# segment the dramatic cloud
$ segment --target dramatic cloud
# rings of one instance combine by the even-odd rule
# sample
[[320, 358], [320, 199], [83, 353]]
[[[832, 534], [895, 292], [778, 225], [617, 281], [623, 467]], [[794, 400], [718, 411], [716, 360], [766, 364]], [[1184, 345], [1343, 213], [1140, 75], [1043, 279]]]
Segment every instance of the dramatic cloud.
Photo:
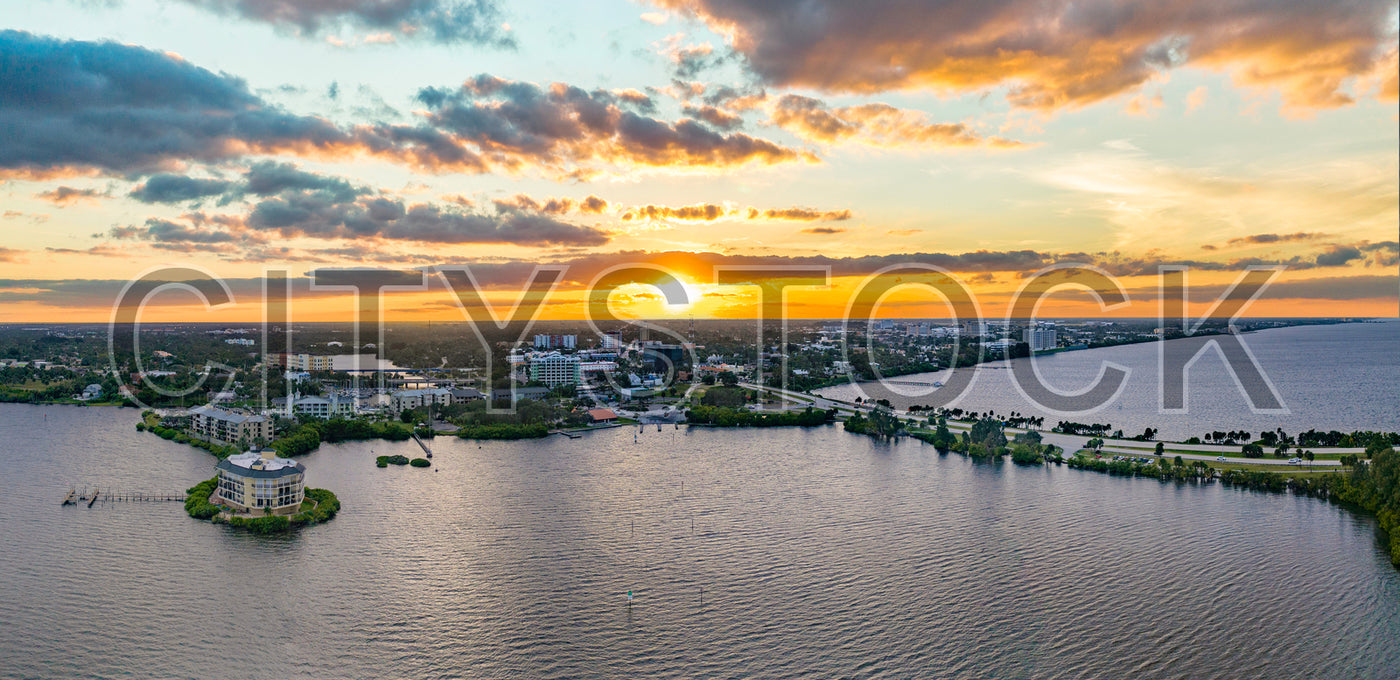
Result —
[[[1282, 260], [1247, 259], [1228, 262], [1200, 261], [1148, 257], [1130, 258], [1117, 253], [1057, 253], [1028, 250], [980, 250], [961, 253], [931, 253], [923, 252], [845, 257], [817, 255], [748, 255], [682, 251], [624, 251], [583, 255], [553, 262], [568, 266], [564, 283], [572, 285], [588, 284], [599, 272], [615, 266], [645, 264], [663, 266], [691, 276], [700, 281], [709, 280], [715, 265], [796, 266], [829, 267], [834, 277], [865, 276], [894, 265], [934, 265], [968, 278], [981, 274], [1007, 273], [1014, 279], [1054, 264], [1079, 264], [1097, 266], [1117, 276], [1157, 276], [1161, 265], [1185, 265], [1194, 271], [1239, 272], [1249, 265], [1285, 265], [1292, 269], [1315, 269], [1313, 263], [1297, 258]], [[484, 285], [509, 288], [523, 283], [537, 260], [510, 260], [494, 262], [469, 262]], [[1381, 251], [1387, 244], [1375, 244]]]
[[608, 202], [596, 196], [591, 195], [580, 202], [579, 206], [580, 212], [587, 214], [600, 214], [606, 211], [608, 207]]
[[863, 93], [915, 88], [960, 94], [1004, 87], [1013, 105], [1043, 109], [1080, 106], [1135, 90], [1172, 69], [1188, 65], [1228, 72], [1240, 85], [1277, 89], [1290, 107], [1327, 108], [1350, 104], [1352, 87], [1367, 88], [1385, 98], [1394, 98], [1396, 41], [1394, 0], [1168, 0], [1146, 3], [1125, 3], [1108, 0], [1007, 0], [980, 2], [931, 2], [892, 0], [858, 3], [841, 0], [651, 0], [654, 4], [699, 18], [727, 39], [758, 76], [771, 85]]
[[61, 207], [66, 207], [80, 202], [97, 203], [99, 198], [106, 198], [108, 193], [89, 188], [82, 189], [66, 186], [58, 186], [51, 190], [35, 194], [35, 198], [49, 202]]
[[[1018, 264], [1035, 265], [1047, 256], [1010, 252], [982, 252], [957, 255], [924, 253], [853, 258], [732, 256], [713, 253], [626, 251], [569, 258], [550, 263], [566, 267], [563, 283], [567, 289], [580, 289], [608, 268], [642, 264], [659, 265], [702, 281], [711, 280], [714, 266], [750, 265], [760, 267], [792, 265], [829, 267], [834, 277], [864, 276], [888, 266], [921, 263], [943, 265], [969, 284], [987, 284], [1001, 279], [993, 274], [1006, 271], [1025, 273], [1034, 269], [1021, 269]], [[0, 303], [31, 303], [57, 308], [109, 308], [127, 280], [84, 280], [0, 279]], [[1285, 279], [1275, 281], [1265, 290], [1264, 299], [1344, 301], [1361, 300], [1393, 300], [1400, 281], [1393, 274]], [[348, 260], [385, 264], [426, 264], [423, 255], [383, 253], [372, 247], [353, 245], [316, 251], [298, 251], [274, 247], [263, 253], [278, 261], [323, 263]], [[446, 263], [450, 266], [468, 265], [482, 286], [491, 290], [519, 291], [539, 262], [526, 259], [504, 260], [474, 260]], [[339, 296], [344, 292], [325, 289], [311, 290], [309, 277], [289, 278], [296, 301]], [[262, 279], [223, 279], [239, 300], [259, 300], [262, 293]], [[1212, 302], [1225, 292], [1227, 285], [1196, 283], [1189, 288], [1191, 301]], [[1155, 285], [1127, 289], [1133, 300], [1154, 300], [1158, 292]], [[189, 298], [174, 294], [151, 298], [150, 305], [189, 305]], [[430, 293], [448, 295], [435, 275], [426, 278]], [[1067, 289], [1056, 296], [1071, 298], [1085, 293]], [[0, 261], [18, 252], [0, 249]], [[725, 292], [706, 292], [705, 297], [729, 297]], [[417, 276], [406, 276], [406, 281], [417, 281]], [[423, 266], [418, 269], [432, 271], [434, 266]], [[149, 290], [157, 283], [144, 284]]]
[[[210, 215], [200, 212], [187, 213], [179, 223], [163, 219], [149, 219], [144, 226], [122, 226], [113, 228], [108, 235], [118, 239], [136, 239], [164, 244], [233, 243], [263, 247], [270, 237], [333, 239], [377, 239], [441, 244], [494, 243], [533, 246], [598, 246], [609, 242], [607, 233], [596, 228], [565, 223], [552, 217], [573, 207], [572, 200], [563, 209], [558, 198], [542, 204], [522, 195], [508, 201], [496, 201], [496, 214], [473, 212], [463, 205], [409, 204], [393, 195], [367, 187], [354, 185], [342, 178], [307, 172], [287, 163], [256, 162], [238, 181], [222, 181], [219, 204], [248, 200], [252, 201], [245, 215]], [[195, 179], [160, 175], [162, 187], [202, 186], [203, 192], [173, 192], [172, 201], [216, 195], [211, 185], [199, 185]], [[152, 193], [150, 180], [138, 191]]]
[[0, 246], [0, 263], [13, 263], [23, 261], [23, 255], [25, 251], [18, 250], [6, 247]]
[[683, 112], [687, 115], [701, 120], [719, 130], [729, 130], [736, 129], [742, 126], [744, 122], [742, 117], [738, 114], [723, 110], [711, 105], [696, 105], [686, 102], [683, 106]]
[[824, 144], [834, 144], [851, 141], [879, 147], [963, 147], [978, 146], [998, 148], [1013, 148], [1024, 146], [1019, 142], [995, 136], [987, 137], [961, 123], [930, 123], [923, 113], [898, 108], [882, 103], [873, 103], [832, 109], [818, 99], [789, 94], [774, 98], [736, 100], [739, 106], [759, 106], [766, 109], [772, 123], [806, 141]]
[[1361, 259], [1363, 256], [1360, 250], [1351, 246], [1329, 246], [1326, 251], [1317, 255], [1316, 260], [1317, 265], [1321, 267], [1330, 267], [1343, 266], [1351, 261]]
[[1359, 245], [1360, 250], [1371, 254], [1371, 260], [1367, 263], [1372, 266], [1383, 267], [1394, 267], [1400, 264], [1400, 242], [1391, 241], [1372, 243], [1363, 243]]
[[561, 215], [573, 211], [576, 206], [572, 199], [564, 198], [549, 198], [541, 202], [523, 194], [519, 194], [507, 199], [497, 199], [492, 202], [499, 211], [512, 211], [521, 210], [538, 212], [553, 215]]
[[[290, 155], [334, 159], [370, 156], [433, 173], [533, 172], [582, 180], [611, 169], [620, 172], [649, 168], [718, 169], [816, 160], [812, 154], [740, 133], [718, 131], [693, 118], [669, 122], [645, 115], [655, 107], [649, 96], [633, 90], [589, 91], [557, 83], [547, 88], [480, 75], [456, 90], [427, 88], [417, 94], [429, 111], [413, 125], [374, 122], [342, 127], [322, 118], [292, 114], [260, 99], [241, 79], [199, 68], [176, 56], [121, 44], [57, 40], [6, 30], [0, 36], [0, 127], [8, 133], [0, 149], [0, 175], [31, 177], [98, 174], [128, 175], [181, 170], [192, 162], [213, 163], [255, 155]], [[179, 192], [213, 191], [213, 186], [161, 187], [160, 181], [137, 198], [156, 202], [178, 200]]]
[[514, 39], [502, 28], [502, 15], [496, 0], [180, 0], [186, 3], [221, 13], [270, 24], [307, 36], [333, 33], [341, 29], [373, 32], [362, 39], [366, 43], [387, 43], [401, 39], [424, 40], [442, 44], [464, 43], [502, 47], [515, 47]]
[[701, 221], [713, 221], [734, 215], [736, 211], [721, 205], [713, 204], [698, 204], [700, 205], [674, 207], [653, 205], [641, 206], [627, 209], [620, 218], [624, 221], [655, 220]]
[[622, 169], [652, 167], [702, 168], [728, 168], [745, 165], [767, 165], [815, 159], [807, 153], [743, 134], [719, 132], [688, 118], [671, 123], [636, 113], [638, 102], [604, 90], [587, 91], [559, 82], [546, 87], [482, 75], [467, 81], [459, 89], [425, 88], [416, 97], [428, 109], [426, 123], [472, 150], [490, 165], [514, 172], [537, 166], [560, 176], [587, 177], [597, 173], [598, 165], [611, 165]]
[[103, 172], [119, 174], [160, 169], [187, 160], [211, 161], [254, 152], [327, 150], [350, 142], [345, 134], [323, 119], [293, 115], [261, 102], [240, 79], [207, 71], [171, 55], [121, 44], [56, 40], [14, 31], [0, 31], [0, 129], [5, 129], [5, 143], [0, 144], [0, 175], [38, 176]]
[[[1363, 241], [1358, 243], [1348, 244], [1331, 244], [1316, 255], [1315, 262], [1318, 267], [1338, 267], [1345, 266], [1354, 261], [1365, 261], [1362, 263], [1370, 266], [1393, 267], [1400, 263], [1400, 244], [1394, 241], [1372, 242]], [[1366, 260], [1368, 254], [1370, 254], [1370, 259]]]
[[134, 188], [128, 195], [142, 202], [149, 203], [174, 203], [197, 200], [207, 197], [221, 194], [228, 190], [233, 183], [224, 180], [197, 178], [171, 174], [158, 174], [149, 178], [143, 183]]
[[[1290, 299], [1307, 300], [1348, 301], [1373, 299], [1378, 300], [1394, 300], [1397, 291], [1400, 287], [1400, 280], [1393, 276], [1356, 276], [1324, 277], [1297, 280], [1277, 279], [1264, 290], [1263, 299], [1286, 300]], [[1219, 299], [1228, 291], [1229, 286], [1224, 284], [1192, 284], [1187, 291], [1189, 301], [1207, 303]], [[1160, 291], [1156, 286], [1128, 288], [1127, 292], [1132, 299], [1156, 299]], [[1073, 295], [1069, 290], [1064, 295]]]
[[123, 239], [138, 238], [143, 240], [166, 243], [206, 244], [229, 243], [238, 239], [234, 234], [216, 229], [203, 229], [162, 219], [154, 218], [147, 220], [144, 227], [114, 227], [109, 234], [114, 238]]

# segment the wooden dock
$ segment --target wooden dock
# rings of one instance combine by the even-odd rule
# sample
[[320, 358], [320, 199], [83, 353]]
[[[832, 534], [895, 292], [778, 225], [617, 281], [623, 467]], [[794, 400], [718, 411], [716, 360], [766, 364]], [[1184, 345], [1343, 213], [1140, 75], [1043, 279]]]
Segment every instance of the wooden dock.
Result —
[[427, 456], [427, 458], [432, 458], [432, 452], [428, 444], [415, 433], [414, 432], [411, 436], [414, 441], [419, 445]]
[[184, 502], [188, 496], [184, 493], [167, 493], [136, 491], [102, 491], [94, 488], [90, 494], [85, 489], [80, 492], [74, 488], [69, 490], [62, 502], [62, 506], [75, 505], [81, 502], [86, 502], [88, 508], [92, 508], [100, 499], [103, 503], [128, 502]]

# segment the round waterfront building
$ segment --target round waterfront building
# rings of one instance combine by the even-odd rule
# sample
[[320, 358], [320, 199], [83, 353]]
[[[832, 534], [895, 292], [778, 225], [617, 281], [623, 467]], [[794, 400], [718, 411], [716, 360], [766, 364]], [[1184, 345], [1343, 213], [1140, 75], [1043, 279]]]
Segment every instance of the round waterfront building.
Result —
[[260, 452], [252, 451], [228, 457], [217, 464], [218, 487], [210, 502], [227, 506], [236, 511], [270, 512], [274, 514], [295, 514], [304, 500], [304, 480], [305, 466], [286, 458], [277, 457], [273, 449], [265, 449]]

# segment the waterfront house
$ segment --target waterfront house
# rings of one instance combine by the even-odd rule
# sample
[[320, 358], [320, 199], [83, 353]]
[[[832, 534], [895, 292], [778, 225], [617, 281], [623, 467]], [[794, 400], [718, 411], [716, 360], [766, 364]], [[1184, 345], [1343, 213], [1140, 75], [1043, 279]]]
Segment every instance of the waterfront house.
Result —
[[210, 502], [216, 505], [222, 505], [240, 512], [260, 512], [279, 515], [295, 514], [304, 500], [304, 466], [289, 459], [278, 457], [273, 449], [263, 449], [259, 451], [250, 451], [228, 457], [217, 464], [218, 486]]
[[591, 424], [607, 424], [615, 422], [618, 418], [617, 414], [613, 410], [604, 408], [595, 408], [588, 411], [588, 416]]
[[102, 385], [93, 383], [86, 386], [83, 391], [80, 399], [85, 401], [100, 398], [103, 392]]

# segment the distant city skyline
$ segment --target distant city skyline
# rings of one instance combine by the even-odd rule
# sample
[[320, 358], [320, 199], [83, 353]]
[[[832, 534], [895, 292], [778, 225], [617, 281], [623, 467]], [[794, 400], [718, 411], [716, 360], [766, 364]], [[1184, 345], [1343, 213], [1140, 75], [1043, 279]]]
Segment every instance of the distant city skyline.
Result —
[[[272, 267], [297, 278], [316, 268], [472, 266], [493, 302], [509, 306], [534, 264], [563, 265], [570, 270], [545, 305], [543, 319], [581, 319], [590, 280], [610, 267], [638, 263], [669, 267], [682, 277], [694, 304], [667, 307], [649, 286], [626, 287], [612, 298], [619, 313], [651, 318], [749, 318], [757, 313], [757, 288], [715, 283], [713, 268], [765, 263], [828, 268], [830, 287], [789, 289], [787, 314], [797, 319], [840, 318], [861, 281], [891, 265], [914, 262], [941, 266], [970, 286], [985, 317], [1004, 317], [1011, 294], [1034, 272], [1055, 264], [1084, 263], [1118, 277], [1131, 302], [1108, 312], [1083, 293], [1056, 293], [1040, 311], [1048, 317], [1155, 317], [1158, 265], [1189, 265], [1193, 313], [1200, 314], [1248, 265], [1285, 267], [1247, 316], [1395, 316], [1400, 313], [1400, 55], [1395, 1], [1256, 3], [1185, 0], [1140, 4], [1045, 2], [967, 3], [662, 0], [568, 3], [443, 0], [298, 4], [289, 0], [122, 0], [115, 2], [36, 2], [9, 7], [0, 31], [0, 322], [106, 322], [122, 285], [154, 267], [187, 264], [228, 280], [237, 302], [210, 312], [187, 294], [169, 293], [146, 310], [147, 321], [257, 321], [259, 276]], [[462, 320], [462, 310], [442, 287], [432, 292], [393, 292], [383, 306], [390, 320]], [[293, 308], [294, 321], [349, 321], [355, 302], [341, 292], [319, 291]], [[881, 317], [939, 318], [945, 307], [906, 287], [879, 308]]]

